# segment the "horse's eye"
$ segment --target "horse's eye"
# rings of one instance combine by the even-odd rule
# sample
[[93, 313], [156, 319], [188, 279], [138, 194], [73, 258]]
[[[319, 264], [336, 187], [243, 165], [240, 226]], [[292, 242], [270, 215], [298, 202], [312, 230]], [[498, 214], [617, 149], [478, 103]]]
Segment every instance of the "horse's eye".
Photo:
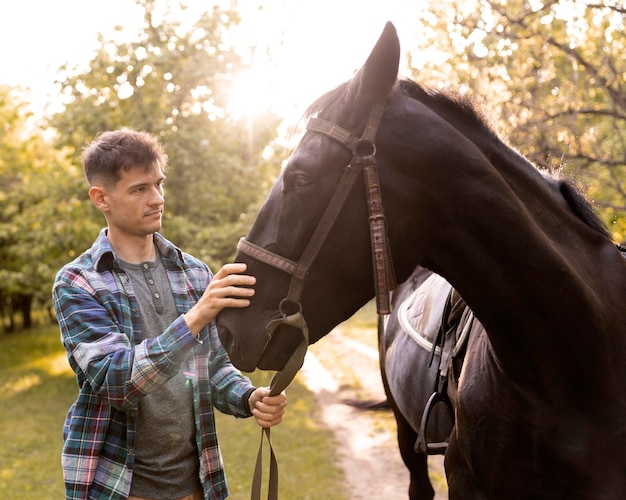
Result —
[[284, 189], [287, 190], [298, 189], [306, 187], [312, 184], [313, 182], [309, 177], [309, 176], [301, 172], [295, 172], [284, 175]]

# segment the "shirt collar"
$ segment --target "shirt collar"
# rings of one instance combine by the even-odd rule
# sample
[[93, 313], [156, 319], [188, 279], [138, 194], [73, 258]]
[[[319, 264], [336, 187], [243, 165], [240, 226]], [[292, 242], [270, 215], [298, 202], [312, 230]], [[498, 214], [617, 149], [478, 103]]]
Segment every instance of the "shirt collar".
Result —
[[[92, 246], [93, 258], [95, 269], [100, 272], [111, 269], [115, 267], [119, 268], [119, 260], [107, 237], [107, 228], [103, 228], [100, 232], [96, 240]], [[173, 260], [181, 267], [183, 263], [183, 255], [181, 250], [165, 238], [159, 233], [154, 233], [153, 237], [156, 245], [159, 251], [164, 258]]]

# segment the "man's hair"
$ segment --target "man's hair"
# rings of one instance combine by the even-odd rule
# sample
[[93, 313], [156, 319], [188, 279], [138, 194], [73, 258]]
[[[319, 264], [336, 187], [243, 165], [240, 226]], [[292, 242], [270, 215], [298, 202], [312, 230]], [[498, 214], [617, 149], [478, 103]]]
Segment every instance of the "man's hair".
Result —
[[121, 179], [121, 171], [127, 171], [132, 168], [141, 167], [148, 169], [158, 165], [164, 173], [166, 169], [168, 159], [159, 140], [154, 136], [146, 132], [124, 128], [116, 131], [107, 131], [100, 134], [86, 147], [82, 154], [81, 159], [85, 175], [90, 187], [98, 183], [103, 183], [109, 185], [114, 185]]

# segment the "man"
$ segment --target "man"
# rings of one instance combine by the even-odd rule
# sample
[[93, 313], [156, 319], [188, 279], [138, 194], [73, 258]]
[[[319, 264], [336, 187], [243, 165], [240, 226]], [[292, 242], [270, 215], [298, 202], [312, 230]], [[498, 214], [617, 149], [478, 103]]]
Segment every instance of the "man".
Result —
[[58, 272], [53, 288], [54, 305], [61, 331], [61, 339], [79, 384], [79, 396], [70, 408], [64, 427], [63, 468], [67, 499], [222, 499], [228, 494], [215, 427], [213, 408], [238, 417], [254, 416], [261, 427], [271, 427], [283, 419], [286, 395], [269, 397], [269, 388], [256, 388], [233, 367], [218, 337], [213, 320], [224, 307], [246, 307], [254, 293], [255, 278], [244, 274], [245, 264], [227, 264], [213, 276], [205, 264], [180, 250], [160, 235], [164, 205], [164, 184], [167, 159], [158, 140], [150, 134], [124, 129], [101, 134], [83, 153], [82, 160], [92, 202], [104, 214], [107, 224], [90, 249]]

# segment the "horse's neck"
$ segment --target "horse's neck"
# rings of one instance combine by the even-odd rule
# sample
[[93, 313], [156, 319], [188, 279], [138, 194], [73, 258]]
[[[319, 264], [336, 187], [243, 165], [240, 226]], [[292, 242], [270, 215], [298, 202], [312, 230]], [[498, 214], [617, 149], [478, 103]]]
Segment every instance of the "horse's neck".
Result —
[[[509, 360], [511, 365], [524, 371], [536, 366], [523, 353], [535, 353], [537, 345], [544, 344], [557, 352], [567, 340], [571, 326], [588, 331], [597, 330], [605, 306], [602, 301], [605, 283], [611, 279], [606, 264], [593, 255], [607, 251], [610, 243], [591, 233], [547, 187], [540, 174], [523, 161], [510, 161], [503, 155], [491, 158], [471, 140], [433, 117], [417, 119], [415, 129], [425, 131], [436, 127], [438, 134], [429, 134], [427, 143], [412, 145], [412, 172], [404, 183], [414, 185], [414, 192], [406, 200], [416, 218], [413, 239], [421, 250], [421, 260], [448, 279], [462, 295], [488, 330], [492, 344], [500, 356]], [[617, 308], [619, 303], [613, 293], [608, 302]], [[406, 217], [406, 206], [401, 217]]]

